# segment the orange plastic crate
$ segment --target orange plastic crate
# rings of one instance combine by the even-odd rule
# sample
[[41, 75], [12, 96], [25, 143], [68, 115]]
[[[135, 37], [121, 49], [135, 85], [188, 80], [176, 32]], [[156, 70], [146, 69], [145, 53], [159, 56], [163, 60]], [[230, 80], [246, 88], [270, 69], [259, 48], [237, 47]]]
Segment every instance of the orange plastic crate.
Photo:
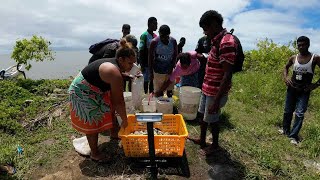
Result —
[[[154, 123], [154, 128], [157, 128], [164, 132], [174, 133], [178, 135], [154, 135], [154, 139], [155, 151], [156, 157], [182, 157], [185, 146], [185, 143], [188, 133], [185, 122], [181, 114], [175, 114], [177, 115], [169, 114], [164, 114], [161, 122]], [[136, 131], [143, 130], [147, 129], [146, 123], [142, 122], [137, 122], [135, 115], [128, 115], [128, 125], [126, 129], [121, 128], [119, 132], [119, 136], [121, 139], [122, 144], [126, 157], [149, 157], [148, 139], [146, 135], [129, 135]]]

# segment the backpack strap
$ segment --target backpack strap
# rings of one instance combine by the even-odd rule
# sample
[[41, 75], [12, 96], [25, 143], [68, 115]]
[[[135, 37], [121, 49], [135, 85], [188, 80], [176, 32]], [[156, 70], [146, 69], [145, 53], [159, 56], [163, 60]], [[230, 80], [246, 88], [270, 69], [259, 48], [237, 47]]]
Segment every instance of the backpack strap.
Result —
[[218, 45], [215, 45], [217, 52], [217, 57], [218, 59], [220, 55], [220, 51], [219, 48], [220, 50], [220, 45], [223, 38], [226, 34], [231, 34], [232, 35], [234, 31], [233, 27], [230, 31], [230, 32], [225, 33], [221, 39]]
[[233, 27], [230, 31], [230, 34], [233, 34], [234, 30]]

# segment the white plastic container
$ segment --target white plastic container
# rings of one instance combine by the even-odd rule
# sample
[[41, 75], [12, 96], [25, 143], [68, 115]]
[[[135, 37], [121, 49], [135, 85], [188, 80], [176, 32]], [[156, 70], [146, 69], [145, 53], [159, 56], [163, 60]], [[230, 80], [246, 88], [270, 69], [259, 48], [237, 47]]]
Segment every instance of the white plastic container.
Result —
[[156, 110], [156, 103], [157, 99], [154, 97], [147, 97], [142, 100], [143, 112], [156, 112], [157, 108]]
[[144, 94], [144, 77], [143, 76], [134, 78], [132, 84], [132, 100], [133, 106], [135, 110], [142, 110], [142, 101]]
[[134, 109], [132, 99], [132, 93], [130, 92], [123, 92], [124, 99], [125, 103], [126, 109], [127, 114], [132, 114], [134, 113]]
[[173, 102], [172, 98], [170, 98], [158, 97], [156, 107], [158, 113], [168, 114], [172, 114], [173, 112]]
[[[125, 103], [126, 111], [127, 114], [134, 114], [135, 112], [135, 108], [134, 110], [133, 103], [132, 92], [123, 92], [124, 99]], [[117, 112], [116, 113], [116, 117], [119, 124], [121, 125], [122, 121], [121, 117], [119, 116]]]
[[90, 155], [91, 151], [89, 144], [87, 140], [87, 137], [86, 136], [82, 136], [84, 137], [74, 139], [73, 141], [73, 145], [76, 151], [77, 152], [81, 154], [82, 155]]
[[141, 73], [141, 70], [139, 66], [135, 63], [134, 62], [133, 66], [129, 72], [130, 75], [135, 76]]
[[179, 97], [180, 101], [178, 111], [181, 115], [182, 114], [185, 120], [192, 120], [196, 119], [201, 95], [201, 89], [194, 87], [188, 86], [184, 86], [180, 88]]

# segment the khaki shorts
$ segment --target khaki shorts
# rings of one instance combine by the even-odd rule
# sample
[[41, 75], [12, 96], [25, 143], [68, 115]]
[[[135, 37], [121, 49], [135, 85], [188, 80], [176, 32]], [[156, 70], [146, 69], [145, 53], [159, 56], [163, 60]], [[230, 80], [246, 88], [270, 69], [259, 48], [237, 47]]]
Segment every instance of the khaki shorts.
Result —
[[202, 93], [201, 95], [199, 108], [198, 111], [199, 112], [203, 114], [204, 114], [204, 116], [203, 120], [208, 123], [212, 123], [217, 122], [219, 121], [219, 117], [221, 114], [221, 108], [225, 106], [227, 102], [228, 98], [228, 96], [226, 95], [221, 98], [220, 103], [220, 111], [215, 114], [209, 114], [208, 112], [208, 108], [212, 105], [213, 105], [215, 101], [215, 97], [213, 96], [206, 96], [206, 95]]
[[[160, 90], [161, 86], [170, 78], [170, 75], [166, 74], [162, 74], [154, 73], [154, 77], [153, 81], [154, 85], [154, 92], [158, 92], [156, 91]], [[174, 82], [173, 82], [168, 86], [167, 90], [172, 91], [174, 88]]]

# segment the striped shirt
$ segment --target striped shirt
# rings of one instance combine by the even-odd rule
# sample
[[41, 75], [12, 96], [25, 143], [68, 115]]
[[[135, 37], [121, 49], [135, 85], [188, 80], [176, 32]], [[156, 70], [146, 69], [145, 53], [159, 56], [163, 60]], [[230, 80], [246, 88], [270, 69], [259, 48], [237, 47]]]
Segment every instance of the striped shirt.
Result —
[[[236, 49], [237, 45], [234, 38], [231, 34], [227, 34], [227, 30], [225, 29], [222, 31], [212, 39], [212, 47], [209, 53], [208, 59], [206, 67], [206, 71], [202, 87], [202, 91], [205, 95], [210, 96], [216, 96], [219, 90], [224, 74], [223, 65], [222, 67], [222, 62], [226, 62], [232, 65], [234, 64], [236, 57]], [[231, 87], [231, 82], [228, 86], [227, 91], [223, 94], [228, 94], [229, 91]]]

